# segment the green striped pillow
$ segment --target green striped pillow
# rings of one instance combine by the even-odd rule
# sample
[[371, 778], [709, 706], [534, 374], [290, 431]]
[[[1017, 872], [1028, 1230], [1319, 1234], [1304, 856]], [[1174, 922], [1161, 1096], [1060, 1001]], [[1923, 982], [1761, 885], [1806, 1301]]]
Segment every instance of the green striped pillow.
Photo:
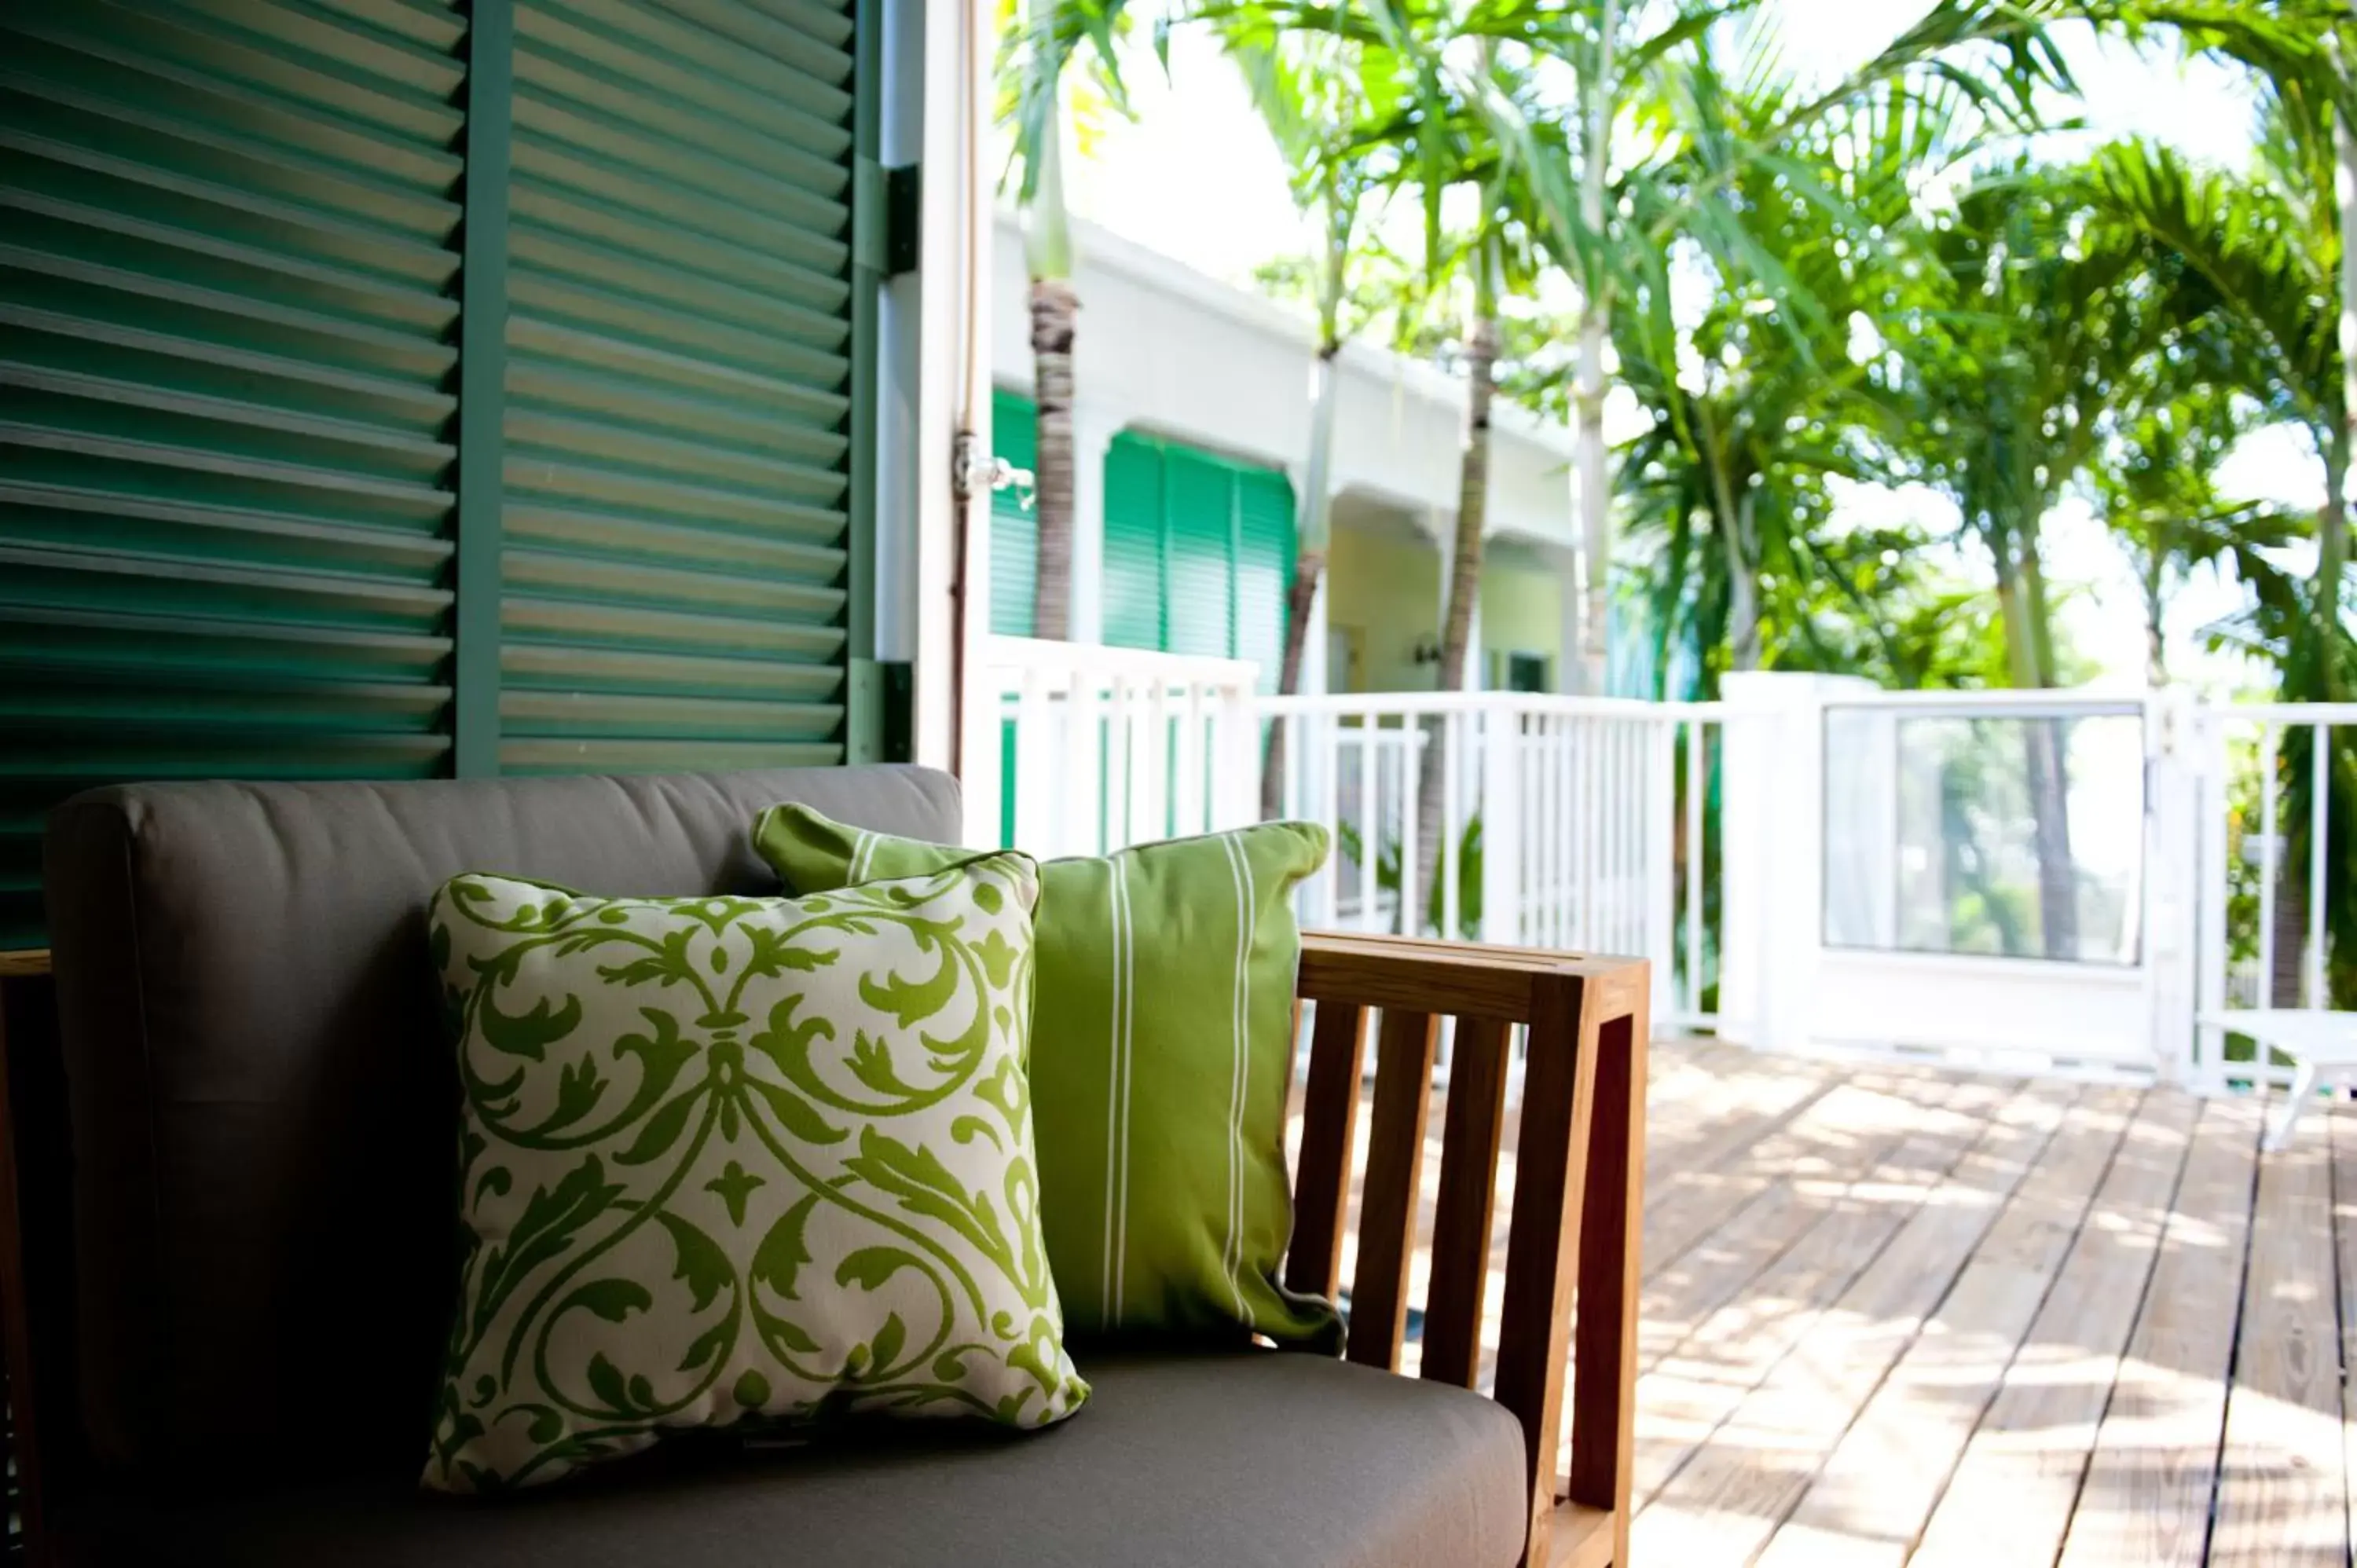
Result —
[[[1282, 822], [1043, 865], [1036, 926], [1036, 997], [1029, 1061], [1046, 1249], [1073, 1334], [1204, 1336], [1250, 1329], [1281, 1345], [1339, 1349], [1341, 1325], [1332, 1304], [1286, 1290], [1277, 1276], [1292, 1223], [1284, 1144], [1298, 938], [1288, 894], [1325, 860], [1329, 838], [1314, 824]], [[973, 852], [870, 832], [792, 804], [770, 808], [756, 821], [755, 844], [791, 889], [806, 895], [870, 879], [921, 875], [970, 856]]]

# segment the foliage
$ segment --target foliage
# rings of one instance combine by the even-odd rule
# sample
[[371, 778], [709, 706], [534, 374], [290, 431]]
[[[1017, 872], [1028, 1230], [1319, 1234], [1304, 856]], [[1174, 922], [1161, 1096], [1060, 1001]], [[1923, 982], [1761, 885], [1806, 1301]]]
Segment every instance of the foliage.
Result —
[[[1465, 940], [1480, 940], [1483, 908], [1482, 822], [1478, 811], [1468, 817], [1460, 832], [1458, 862], [1458, 927], [1454, 935]], [[1377, 856], [1373, 881], [1378, 893], [1390, 895], [1395, 909], [1403, 889], [1403, 851], [1397, 834], [1385, 833]], [[1409, 935], [1446, 934], [1445, 885], [1436, 877], [1426, 884], [1422, 928]], [[1355, 824], [1344, 821], [1338, 829], [1339, 853], [1354, 866], [1365, 867], [1364, 839]]]

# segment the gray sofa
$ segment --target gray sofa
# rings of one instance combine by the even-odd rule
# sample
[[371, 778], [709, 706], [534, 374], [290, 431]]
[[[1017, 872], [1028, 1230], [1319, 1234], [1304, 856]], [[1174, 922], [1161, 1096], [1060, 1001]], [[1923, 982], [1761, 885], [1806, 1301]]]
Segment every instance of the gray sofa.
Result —
[[[59, 1563], [751, 1568], [755, 1565], [1312, 1563], [1502, 1568], [1521, 1559], [1533, 1521], [1530, 1411], [1372, 1365], [1244, 1349], [1145, 1355], [1075, 1347], [1096, 1396], [1075, 1420], [1036, 1436], [942, 1432], [801, 1447], [692, 1443], [508, 1503], [457, 1502], [417, 1494], [430, 1397], [452, 1292], [454, 1075], [428, 976], [422, 914], [431, 890], [459, 870], [507, 871], [602, 893], [773, 890], [747, 838], [757, 808], [792, 799], [874, 829], [951, 840], [959, 827], [954, 782], [922, 769], [868, 768], [701, 776], [413, 783], [187, 783], [105, 789], [73, 799], [52, 817], [45, 852], [63, 1098], [21, 1020], [10, 1047], [25, 1299], [10, 1328], [38, 1548]], [[1556, 1284], [1549, 1416], [1559, 1420], [1565, 1286]]]

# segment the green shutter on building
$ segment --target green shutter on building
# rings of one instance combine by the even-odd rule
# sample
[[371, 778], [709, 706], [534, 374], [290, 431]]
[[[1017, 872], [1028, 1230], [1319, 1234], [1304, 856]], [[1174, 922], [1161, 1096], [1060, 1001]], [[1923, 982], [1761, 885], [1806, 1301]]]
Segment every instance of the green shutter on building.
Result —
[[1236, 478], [1237, 534], [1235, 551], [1236, 656], [1260, 664], [1262, 691], [1275, 692], [1283, 659], [1287, 604], [1296, 549], [1296, 495], [1286, 476], [1275, 470], [1238, 468]]
[[1106, 458], [1103, 609], [1106, 643], [1259, 661], [1264, 688], [1274, 691], [1282, 653], [1286, 597], [1294, 550], [1294, 496], [1283, 472], [1238, 463], [1189, 446], [1135, 433], [1124, 433], [1112, 443]]
[[1164, 649], [1169, 652], [1226, 658], [1233, 655], [1235, 624], [1233, 592], [1235, 501], [1232, 467], [1176, 446], [1165, 446], [1163, 455], [1167, 498], [1163, 589], [1165, 609]]
[[1109, 645], [1157, 650], [1165, 648], [1165, 589], [1166, 476], [1160, 443], [1125, 432], [1111, 441], [1104, 459], [1102, 607], [1103, 640]]
[[[996, 635], [1030, 637], [1035, 626], [1038, 555], [1037, 511], [1025, 504], [1025, 497], [1012, 488], [995, 491], [992, 499], [990, 545], [990, 629]], [[993, 392], [992, 442], [995, 455], [1015, 468], [1028, 472], [1037, 467], [1037, 424], [1035, 405], [1028, 400], [1004, 391]]]
[[19, 0], [0, 12], [0, 947], [38, 941], [38, 831], [49, 806], [88, 784], [168, 777], [426, 777], [456, 770], [475, 734], [473, 770], [614, 769], [832, 761], [845, 755], [847, 664], [858, 647], [869, 448], [862, 373], [881, 237], [854, 230], [875, 110], [853, 5], [737, 0]]

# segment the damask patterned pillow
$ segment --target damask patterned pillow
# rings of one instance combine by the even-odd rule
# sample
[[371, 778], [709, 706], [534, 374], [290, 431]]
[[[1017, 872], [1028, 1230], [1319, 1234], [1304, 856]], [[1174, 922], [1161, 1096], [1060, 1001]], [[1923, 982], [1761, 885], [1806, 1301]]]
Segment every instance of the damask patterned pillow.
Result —
[[1061, 1312], [1042, 1245], [1025, 1049], [1029, 1026], [1036, 867], [1022, 856], [999, 854], [917, 876], [798, 899], [592, 897], [519, 879], [465, 875], [444, 886], [429, 911], [432, 949], [456, 1020], [464, 1097], [460, 1159], [464, 1273], [424, 1483], [439, 1490], [480, 1491], [545, 1482], [587, 1462], [645, 1448], [667, 1429], [803, 1423], [845, 1412], [969, 1417], [1033, 1428], [1071, 1414], [1089, 1392], [1064, 1353]]

